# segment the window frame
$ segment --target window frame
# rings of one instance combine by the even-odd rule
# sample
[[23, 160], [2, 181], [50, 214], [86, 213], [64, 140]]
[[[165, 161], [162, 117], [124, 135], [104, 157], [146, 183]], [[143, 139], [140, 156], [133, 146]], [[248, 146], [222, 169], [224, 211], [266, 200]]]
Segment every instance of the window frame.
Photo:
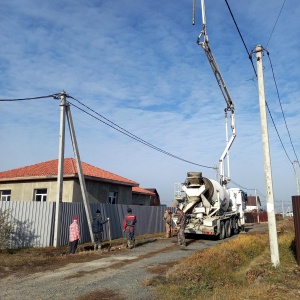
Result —
[[[47, 188], [37, 188], [39, 189], [34, 189], [34, 197], [33, 201], [38, 202], [46, 202], [47, 200], [47, 196], [48, 192]], [[36, 199], [40, 198], [40, 200], [38, 200]]]
[[109, 192], [108, 199], [108, 204], [118, 204], [118, 192]]
[[[11, 190], [0, 190], [0, 197], [1, 201], [9, 202], [11, 199]], [[9, 193], [6, 193], [7, 192]]]

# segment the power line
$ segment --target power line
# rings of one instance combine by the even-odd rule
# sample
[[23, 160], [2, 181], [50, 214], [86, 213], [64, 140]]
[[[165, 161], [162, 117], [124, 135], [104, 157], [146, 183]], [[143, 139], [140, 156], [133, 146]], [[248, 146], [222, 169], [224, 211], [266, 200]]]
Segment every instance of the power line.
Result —
[[[253, 69], [256, 76], [257, 78], [257, 74], [255, 69], [254, 66], [252, 59], [252, 55], [253, 51], [249, 52], [242, 35], [236, 22], [230, 7], [227, 1], [228, 0], [225, 0], [225, 1], [230, 12], [232, 18], [238, 31], [238, 32], [243, 43], [249, 57], [250, 58]], [[287, 152], [284, 146], [278, 131], [273, 118], [267, 102], [268, 101], [265, 101], [268, 111], [272, 121], [277, 134], [283, 148], [288, 158], [291, 163], [292, 164], [293, 164], [287, 153]]]
[[230, 179], [230, 183], [231, 182], [237, 186], [244, 190], [256, 190], [253, 188], [247, 188], [242, 186], [234, 181], [235, 180]]
[[247, 47], [244, 40], [242, 35], [240, 31], [236, 21], [234, 17], [230, 7], [227, 1], [228, 0], [225, 0], [226, 3], [232, 18], [234, 22], [239, 34], [245, 48], [248, 55], [249, 60], [250, 59], [254, 72], [257, 78], [256, 68], [255, 70], [255, 68], [252, 60], [252, 56]]
[[24, 98], [8, 99], [0, 99], [1, 102], [8, 102], [21, 101], [34, 100], [48, 98], [57, 98], [60, 94], [61, 93], [56, 93], [58, 94], [54, 94], [45, 96], [32, 97], [28, 98]]
[[[284, 150], [287, 157], [291, 164], [293, 164], [284, 146], [281, 138], [278, 131], [274, 120], [269, 107], [267, 102], [265, 99], [265, 103], [270, 117], [276, 132], [279, 139]], [[255, 50], [253, 50], [252, 49], [251, 54], [255, 53]], [[266, 50], [268, 54], [269, 57], [269, 54], [267, 50], [263, 48], [263, 50]], [[277, 85], [276, 86], [277, 88]]]
[[277, 128], [275, 124], [275, 122], [270, 111], [270, 109], [268, 105], [267, 101], [265, 101], [266, 105], [267, 108], [272, 121], [274, 127], [278, 137], [283, 148], [285, 152], [287, 157], [289, 160], [291, 164], [293, 164], [283, 144], [282, 140], [280, 136]]
[[106, 121], [104, 121], [85, 110], [79, 107], [73, 103], [70, 103], [71, 105], [85, 113], [101, 122], [115, 130], [133, 139], [157, 151], [169, 156], [188, 163], [191, 164], [196, 165], [201, 167], [214, 169], [214, 167], [207, 166], [190, 161], [177, 156], [170, 153], [158, 147], [157, 147], [133, 134], [120, 126], [111, 121], [97, 112], [81, 102], [73, 97], [68, 95], [67, 97], [68, 97], [76, 101], [91, 111], [105, 120]]
[[284, 5], [286, 1], [287, 0], [284, 0], [284, 1], [281, 8], [278, 16], [275, 23], [269, 38], [267, 44], [266, 43], [266, 48], [267, 48], [269, 43], [274, 31], [280, 16], [283, 9]]
[[[295, 151], [294, 145], [293, 145], [290, 133], [286, 120], [285, 115], [283, 110], [281, 101], [277, 84], [275, 77], [274, 71], [271, 59], [268, 50], [267, 53], [270, 63], [273, 76], [273, 78], [275, 85], [279, 102], [281, 109], [282, 113], [285, 123], [287, 131], [289, 136], [290, 142], [292, 146], [295, 156], [297, 160], [298, 161], [299, 161], [297, 155]], [[291, 163], [293, 164], [292, 161]]]

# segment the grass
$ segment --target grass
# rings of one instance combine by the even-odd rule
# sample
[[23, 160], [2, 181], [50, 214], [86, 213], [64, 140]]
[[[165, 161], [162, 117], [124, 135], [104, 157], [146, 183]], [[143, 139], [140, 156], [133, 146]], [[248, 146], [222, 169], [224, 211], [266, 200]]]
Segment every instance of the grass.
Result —
[[[174, 300], [188, 299], [227, 300], [252, 300], [256, 299], [263, 300], [271, 298], [275, 300], [288, 299], [300, 299], [300, 271], [295, 260], [295, 238], [293, 222], [293, 218], [286, 218], [281, 221], [277, 221], [280, 264], [277, 268], [272, 267], [270, 254], [268, 234], [253, 233], [241, 234], [234, 239], [222, 243], [214, 247], [195, 252], [189, 257], [179, 262], [172, 262], [157, 266], [148, 267], [148, 271], [155, 276], [147, 280], [144, 284], [155, 289], [156, 293], [155, 299]], [[80, 244], [76, 255], [68, 255], [68, 246], [59, 247], [35, 248], [0, 251], [0, 278], [6, 277], [14, 273], [20, 276], [40, 271], [55, 269], [72, 262], [77, 263], [89, 261], [111, 255], [117, 252], [125, 251], [125, 238], [112, 240], [111, 251], [108, 251], [110, 245], [107, 240], [103, 244], [104, 252], [92, 252], [92, 243]], [[121, 300], [123, 296], [108, 290], [98, 290], [85, 295], [83, 299], [110, 299]], [[162, 234], [137, 236], [136, 241], [137, 246], [161, 239], [166, 234]], [[154, 253], [142, 255], [140, 259], [157, 254], [154, 250]], [[168, 248], [161, 251], [169, 251]]]
[[[98, 259], [102, 257], [112, 255], [117, 252], [118, 253], [125, 251], [126, 242], [125, 238], [116, 239], [111, 241], [111, 248], [108, 241], [103, 241], [103, 251], [93, 251], [93, 246], [91, 243], [79, 244], [77, 250], [76, 255], [68, 255], [69, 247], [68, 245], [59, 247], [31, 248], [0, 250], [0, 279], [12, 275], [16, 274], [20, 276], [46, 270], [53, 270], [61, 267], [69, 263], [78, 263], [90, 261]], [[163, 238], [165, 234], [161, 233], [159, 234], [152, 234], [137, 236], [136, 239], [136, 246], [140, 246], [147, 243]]]
[[151, 280], [148, 284], [154, 286], [157, 292], [156, 298], [165, 300], [196, 299], [218, 299], [223, 300], [240, 299], [244, 300], [249, 299], [280, 299], [300, 299], [300, 272], [295, 259], [295, 239], [293, 222], [292, 218], [287, 218], [282, 221], [278, 222], [278, 238], [280, 258], [280, 267], [274, 268], [271, 263], [268, 234], [252, 233], [241, 235], [234, 239], [223, 243], [215, 247], [196, 252], [167, 271], [164, 276], [159, 275]]

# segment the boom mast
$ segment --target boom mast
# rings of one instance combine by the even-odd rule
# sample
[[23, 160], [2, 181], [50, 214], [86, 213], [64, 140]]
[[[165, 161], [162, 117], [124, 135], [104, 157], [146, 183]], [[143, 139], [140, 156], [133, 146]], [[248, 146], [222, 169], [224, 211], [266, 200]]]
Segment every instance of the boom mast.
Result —
[[[206, 32], [206, 24], [205, 5], [204, 0], [201, 0], [202, 18], [202, 29], [197, 39], [197, 44], [202, 47], [206, 55], [214, 74], [222, 94], [226, 102], [226, 106], [224, 110], [225, 114], [226, 136], [226, 146], [219, 160], [220, 180], [221, 186], [225, 187], [230, 180], [229, 151], [232, 144], [236, 136], [235, 120], [235, 116], [234, 105], [226, 85], [219, 68], [214, 57], [209, 44], [208, 36]], [[229, 111], [231, 122], [231, 127], [232, 135], [228, 141], [228, 113]], [[195, 24], [195, 14], [196, 0], [193, 0], [193, 19], [192, 23]], [[225, 176], [225, 172], [224, 161], [227, 156], [227, 170], [228, 174], [229, 175]]]

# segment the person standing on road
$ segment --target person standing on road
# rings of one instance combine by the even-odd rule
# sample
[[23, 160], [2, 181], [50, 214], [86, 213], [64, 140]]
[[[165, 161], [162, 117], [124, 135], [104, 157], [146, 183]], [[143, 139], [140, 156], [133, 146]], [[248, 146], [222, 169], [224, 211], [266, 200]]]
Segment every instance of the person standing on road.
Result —
[[186, 246], [185, 237], [185, 233], [184, 233], [186, 225], [186, 217], [184, 213], [181, 209], [177, 208], [177, 212], [178, 218], [176, 223], [178, 227], [178, 231], [177, 236], [178, 245]]
[[127, 246], [130, 250], [131, 249], [134, 247], [135, 247], [135, 239], [134, 235], [135, 225], [137, 222], [136, 216], [133, 214], [132, 213], [132, 209], [130, 208], [127, 209], [127, 214], [125, 218], [123, 223], [123, 227], [127, 241], [127, 243], [126, 248]]
[[103, 225], [109, 221], [109, 218], [108, 218], [104, 220], [101, 217], [101, 212], [99, 209], [96, 211], [96, 215], [93, 219], [92, 226], [92, 231], [94, 235], [94, 251], [98, 250], [99, 249], [97, 248], [102, 249], [103, 228]]
[[80, 238], [80, 231], [78, 223], [78, 218], [74, 216], [72, 224], [69, 227], [69, 239], [70, 245], [69, 254], [75, 254], [77, 248], [78, 242]]
[[166, 234], [166, 238], [170, 238], [171, 236], [171, 229], [172, 225], [171, 227], [172, 217], [171, 210], [169, 209], [168, 208], [165, 212], [163, 219], [165, 222]]

